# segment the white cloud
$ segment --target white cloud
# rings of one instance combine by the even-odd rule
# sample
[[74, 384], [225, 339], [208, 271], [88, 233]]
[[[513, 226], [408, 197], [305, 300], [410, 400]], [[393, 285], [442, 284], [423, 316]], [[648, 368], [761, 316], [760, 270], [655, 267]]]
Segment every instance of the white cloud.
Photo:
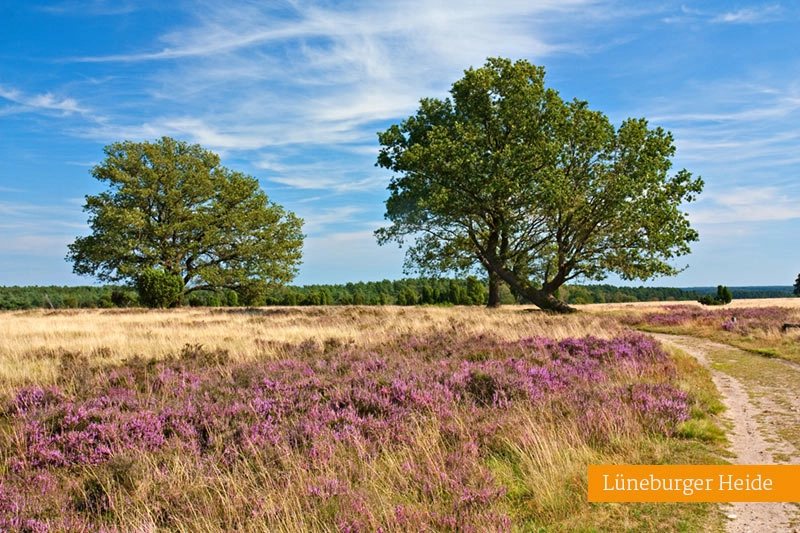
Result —
[[7, 254], [25, 254], [44, 257], [53, 257], [64, 258], [67, 252], [67, 245], [74, 241], [74, 236], [64, 235], [50, 235], [38, 233], [33, 234], [28, 234], [16, 235], [5, 238], [0, 242], [0, 253]]
[[662, 20], [666, 23], [683, 23], [700, 21], [705, 22], [710, 22], [716, 24], [759, 24], [780, 21], [784, 14], [784, 9], [778, 4], [773, 4], [754, 7], [743, 8], [738, 10], [721, 13], [689, 7], [685, 5], [681, 6], [679, 15], [674, 15], [666, 17]]
[[81, 107], [75, 99], [67, 97], [57, 97], [51, 93], [33, 94], [34, 95], [25, 94], [18, 90], [5, 87], [0, 85], [0, 98], [11, 102], [16, 105], [0, 109], [0, 114], [18, 113], [25, 112], [55, 112], [62, 115], [81, 114], [87, 113], [87, 109]]
[[692, 223], [707, 224], [732, 223], [744, 224], [754, 222], [779, 221], [796, 219], [800, 218], [800, 197], [796, 188], [786, 190], [771, 186], [762, 187], [756, 186], [738, 187], [729, 190], [704, 194], [702, 204], [692, 210], [690, 217]]
[[306, 208], [297, 209], [297, 215], [301, 217], [305, 221], [303, 231], [307, 234], [320, 234], [333, 225], [344, 224], [350, 224], [356, 222], [357, 216], [364, 212], [364, 209], [356, 206], [349, 206], [345, 205], [331, 208], [309, 210]]
[[128, 14], [137, 11], [137, 2], [114, 0], [67, 0], [44, 6], [36, 6], [36, 10], [56, 15], [75, 15], [84, 16], [88, 15], [97, 16], [122, 15]]
[[[539, 55], [557, 50], [563, 46], [546, 43], [530, 32], [529, 24], [537, 18], [566, 13], [577, 15], [600, 2], [593, 0], [569, 0], [532, 2], [510, 1], [488, 4], [479, 1], [451, 3], [434, 3], [420, 0], [415, 2], [393, 3], [364, 2], [349, 8], [339, 5], [334, 9], [327, 9], [310, 2], [291, 2], [291, 10], [282, 10], [271, 5], [240, 2], [233, 9], [229, 4], [203, 3], [196, 26], [174, 31], [161, 37], [164, 46], [158, 51], [73, 58], [76, 62], [131, 62], [165, 60], [226, 54], [274, 42], [301, 41], [310, 48], [305, 55], [319, 67], [327, 64], [336, 69], [343, 63], [357, 64], [374, 74], [391, 66], [385, 62], [376, 60], [387, 53], [404, 54], [413, 48], [417, 51], [427, 50], [427, 55], [462, 56], [488, 39], [525, 50], [528, 55]], [[316, 39], [331, 40], [330, 56], [312, 52], [320, 50], [310, 42]], [[388, 48], [386, 44], [400, 44], [399, 48]]]
[[756, 8], [744, 8], [733, 12], [729, 12], [718, 15], [713, 18], [711, 22], [719, 23], [752, 24], [770, 22], [780, 19], [783, 11], [780, 5], [770, 5]]
[[800, 79], [788, 78], [781, 71], [767, 74], [757, 72], [747, 81], [719, 79], [703, 83], [691, 82], [681, 89], [682, 98], [648, 102], [649, 108], [640, 112], [650, 118], [650, 124], [662, 126], [673, 133], [678, 150], [676, 156], [680, 163], [703, 169], [704, 176], [711, 180], [726, 180], [731, 185], [746, 185], [745, 181], [768, 178], [781, 182], [793, 178], [788, 172], [794, 173], [792, 166], [800, 162], [800, 154], [797, 149], [800, 138], [796, 125], [800, 118]]
[[156, 62], [154, 74], [144, 80], [147, 91], [161, 103], [161, 110], [144, 115], [126, 113], [86, 128], [82, 134], [92, 139], [149, 138], [164, 134], [184, 137], [215, 150], [260, 150], [266, 147], [361, 144], [375, 141], [375, 124], [411, 113], [422, 96], [444, 96], [450, 83], [469, 65], [480, 66], [487, 56], [542, 58], [557, 53], [581, 53], [586, 49], [578, 34], [559, 42], [551, 26], [567, 18], [575, 28], [583, 22], [624, 15], [608, 10], [605, 2], [597, 0], [507, 1], [490, 4], [478, 1], [433, 3], [419, 0], [400, 4], [365, 2], [321, 8], [317, 3], [297, 1], [286, 4], [240, 2], [235, 7], [214, 2], [202, 3], [192, 24], [162, 35], [153, 49], [126, 54], [76, 58], [80, 61], [121, 63]]
[[298, 189], [317, 190], [324, 190], [336, 193], [340, 193], [381, 189], [385, 187], [386, 181], [384, 178], [372, 177], [350, 181], [344, 181], [321, 177], [286, 176], [284, 177], [271, 177], [266, 180]]
[[[279, 184], [293, 189], [323, 191], [330, 194], [340, 194], [380, 190], [385, 189], [389, 179], [385, 176], [365, 176], [354, 168], [351, 160], [342, 161], [329, 158], [323, 158], [319, 161], [310, 163], [288, 163], [275, 155], [262, 158], [255, 166], [260, 169], [267, 171], [267, 175], [260, 177], [261, 181], [266, 181]], [[373, 158], [376, 153], [374, 146], [369, 153]], [[357, 149], [355, 153], [361, 155]]]
[[0, 254], [26, 254], [45, 257], [65, 257], [68, 244], [74, 241], [76, 235], [85, 233], [88, 228], [81, 210], [77, 205], [73, 207], [61, 205], [40, 205], [31, 203], [0, 201], [0, 233], [3, 237], [0, 241]]

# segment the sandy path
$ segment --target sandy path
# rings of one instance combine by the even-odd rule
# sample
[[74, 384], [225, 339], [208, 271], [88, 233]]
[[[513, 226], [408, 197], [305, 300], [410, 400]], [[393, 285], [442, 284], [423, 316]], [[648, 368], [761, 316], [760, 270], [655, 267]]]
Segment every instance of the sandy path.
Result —
[[[759, 357], [729, 346], [698, 338], [672, 335], [653, 334], [661, 343], [678, 348], [693, 356], [711, 371], [713, 380], [721, 395], [731, 427], [728, 436], [731, 443], [731, 451], [737, 456], [732, 462], [736, 464], [800, 464], [800, 450], [781, 436], [781, 429], [788, 427], [800, 428], [800, 365]], [[729, 533], [800, 532], [800, 511], [794, 503], [753, 503], [735, 502], [726, 509], [729, 519], [726, 529]], [[754, 364], [764, 367], [764, 372], [752, 377], [742, 369]]]

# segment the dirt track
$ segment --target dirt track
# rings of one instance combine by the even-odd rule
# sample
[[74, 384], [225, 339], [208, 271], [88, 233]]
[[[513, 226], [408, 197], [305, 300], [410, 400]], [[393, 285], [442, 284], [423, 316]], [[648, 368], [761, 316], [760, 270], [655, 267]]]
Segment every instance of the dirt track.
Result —
[[[731, 427], [728, 436], [731, 443], [731, 450], [737, 457], [731, 461], [736, 464], [800, 464], [800, 452], [797, 435], [800, 431], [800, 365], [779, 360], [760, 357], [729, 346], [698, 338], [663, 334], [652, 335], [666, 345], [675, 347], [695, 357], [711, 371], [713, 380], [721, 395]], [[729, 521], [725, 530], [732, 533], [787, 532], [800, 532], [800, 509], [796, 503], [731, 503], [726, 509]]]

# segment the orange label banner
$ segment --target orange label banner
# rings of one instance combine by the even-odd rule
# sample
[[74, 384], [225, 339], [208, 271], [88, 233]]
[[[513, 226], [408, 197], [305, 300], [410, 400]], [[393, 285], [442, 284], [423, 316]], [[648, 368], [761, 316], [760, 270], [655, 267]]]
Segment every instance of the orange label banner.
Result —
[[800, 465], [589, 465], [588, 470], [588, 501], [593, 502], [800, 502]]

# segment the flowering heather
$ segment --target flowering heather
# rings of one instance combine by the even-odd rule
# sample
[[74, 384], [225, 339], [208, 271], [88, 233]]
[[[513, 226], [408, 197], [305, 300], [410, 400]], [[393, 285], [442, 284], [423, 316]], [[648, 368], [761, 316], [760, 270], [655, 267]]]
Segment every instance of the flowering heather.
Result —
[[664, 312], [649, 313], [636, 316], [632, 315], [626, 317], [622, 320], [629, 325], [646, 325], [659, 327], [678, 326], [690, 324], [718, 327], [726, 331], [744, 335], [757, 331], [778, 330], [783, 323], [791, 322], [795, 313], [791, 308], [779, 307], [736, 308], [711, 309], [677, 305], [665, 307]]
[[[0, 458], [5, 475], [0, 482], [0, 529], [13, 531], [86, 530], [126, 530], [134, 521], [141, 527], [174, 528], [197, 512], [187, 507], [188, 495], [170, 490], [170, 480], [180, 476], [179, 464], [190, 464], [199, 485], [194, 496], [212, 509], [224, 496], [228, 508], [207, 527], [220, 530], [283, 529], [299, 516], [311, 517], [296, 529], [380, 530], [505, 531], [513, 527], [507, 499], [509, 488], [490, 466], [490, 458], [503, 456], [503, 441], [516, 433], [521, 416], [573, 421], [587, 444], [601, 449], [619, 435], [670, 435], [689, 415], [689, 398], [673, 384], [674, 364], [650, 337], [632, 333], [609, 340], [591, 337], [552, 340], [538, 336], [510, 342], [485, 335], [460, 337], [451, 332], [423, 337], [394, 337], [372, 352], [349, 345], [320, 345], [313, 341], [286, 347], [287, 357], [277, 361], [231, 364], [226, 353], [206, 353], [201, 346], [187, 346], [179, 357], [164, 361], [135, 360], [103, 371], [83, 372], [78, 386], [70, 369], [55, 386], [21, 388], [0, 411]], [[252, 493], [214, 485], [238, 474], [254, 487]], [[139, 511], [130, 509], [132, 499], [141, 502]], [[386, 486], [375, 486], [379, 474]]]
[[631, 315], [622, 318], [622, 322], [631, 325], [670, 326], [682, 325], [694, 321], [706, 322], [715, 318], [720, 310], [713, 310], [692, 306], [678, 305], [664, 306], [664, 311], [639, 315]]

